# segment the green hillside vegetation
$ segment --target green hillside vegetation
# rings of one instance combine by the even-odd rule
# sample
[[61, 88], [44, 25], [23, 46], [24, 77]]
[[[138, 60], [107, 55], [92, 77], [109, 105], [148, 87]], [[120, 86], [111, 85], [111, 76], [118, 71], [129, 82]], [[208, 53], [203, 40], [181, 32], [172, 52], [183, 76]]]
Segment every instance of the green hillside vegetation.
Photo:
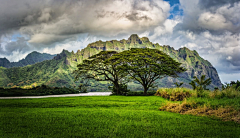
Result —
[[30, 89], [14, 88], [9, 88], [3, 89], [5, 88], [0, 88], [0, 95], [1, 97], [18, 96], [38, 96], [49, 95], [66, 94], [75, 94], [79, 93], [79, 91], [72, 89], [64, 87], [65, 88], [53, 87], [49, 87], [45, 85], [41, 85], [43, 86], [38, 86]]
[[[53, 87], [71, 87], [78, 86], [81, 81], [77, 82], [74, 82], [74, 76], [72, 72], [77, 69], [77, 65], [83, 62], [83, 60], [104, 50], [110, 51], [111, 50], [115, 50], [119, 52], [133, 48], [151, 48], [158, 49], [162, 51], [167, 54], [175, 60], [181, 63], [183, 67], [187, 69], [186, 73], [179, 74], [179, 78], [166, 77], [158, 81], [158, 87], [175, 87], [174, 82], [184, 82], [183, 87], [191, 87], [188, 83], [193, 79], [193, 75], [198, 77], [206, 74], [206, 78], [212, 78], [212, 83], [209, 88], [212, 89], [215, 87], [221, 87], [221, 83], [216, 70], [209, 62], [200, 57], [196, 51], [192, 51], [186, 48], [180, 48], [179, 50], [175, 50], [169, 46], [160, 46], [158, 43], [156, 44], [151, 43], [146, 37], [140, 38], [136, 35], [131, 35], [128, 40], [123, 40], [125, 39], [119, 41], [115, 40], [103, 42], [99, 41], [89, 44], [85, 49], [79, 50], [75, 53], [64, 50], [59, 54], [55, 56], [52, 60], [47, 60], [33, 65], [29, 65], [24, 67], [16, 67], [8, 69], [0, 68], [1, 75], [5, 78], [0, 80], [0, 87], [11, 87], [32, 88], [44, 84]], [[90, 86], [88, 91], [106, 91], [110, 84], [106, 82], [102, 82], [90, 81], [91, 88]], [[129, 88], [133, 90], [142, 90], [141, 86], [137, 83], [129, 83]]]
[[[213, 138], [226, 137], [239, 137], [240, 133], [240, 124], [232, 121], [222, 121], [216, 117], [211, 118], [204, 116], [200, 116], [186, 115], [164, 111], [160, 111], [159, 108], [164, 107], [169, 102], [181, 103], [181, 101], [169, 101], [161, 97], [155, 96], [97, 96], [93, 97], [75, 97], [55, 98], [33, 99], [12, 99], [0, 100], [0, 127], [0, 137], [4, 138], [11, 137], [32, 137], [36, 138], [45, 137], [119, 137], [149, 137], [153, 138], [166, 137], [209, 137]], [[223, 99], [213, 100], [198, 98], [197, 104], [202, 104], [209, 103], [212, 105], [231, 105], [234, 103], [229, 99], [226, 103]]]

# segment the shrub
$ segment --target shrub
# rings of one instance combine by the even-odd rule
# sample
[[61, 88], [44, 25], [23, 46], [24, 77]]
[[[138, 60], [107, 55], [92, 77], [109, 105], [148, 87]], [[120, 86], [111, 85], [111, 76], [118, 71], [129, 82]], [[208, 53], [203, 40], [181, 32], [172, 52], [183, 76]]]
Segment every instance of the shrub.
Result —
[[148, 93], [147, 91], [147, 95], [144, 95], [144, 92], [129, 92], [125, 95], [128, 96], [152, 96], [157, 92], [153, 91], [149, 91]]
[[[120, 95], [127, 95], [128, 91], [129, 92], [131, 91], [128, 89], [126, 84], [119, 84], [119, 89]], [[112, 91], [112, 95], [118, 95], [117, 92], [117, 88], [116, 90], [115, 86], [109, 86], [108, 88]]]
[[156, 96], [160, 96], [166, 99], [173, 101], [183, 101], [183, 99], [191, 97], [194, 93], [196, 93], [195, 91], [187, 88], [160, 88], [160, 90], [159, 88], [155, 94]]
[[225, 97], [228, 98], [232, 98], [239, 97], [240, 95], [240, 91], [237, 90], [233, 87], [230, 87], [226, 88], [223, 90], [222, 91], [216, 90], [210, 93], [209, 96], [212, 98], [216, 98], [220, 99]]
[[190, 110], [196, 109], [198, 107], [197, 103], [193, 102], [188, 102], [185, 100], [181, 103], [171, 103], [169, 102], [167, 103], [163, 106], [158, 109], [161, 111], [166, 111], [178, 113], [184, 113]]
[[48, 86], [44, 85], [43, 86], [39, 86], [35, 88], [29, 89], [16, 88], [4, 89], [0, 89], [0, 96], [38, 96], [43, 95], [60, 94], [70, 94], [79, 93], [79, 92], [73, 89], [67, 88], [63, 87], [65, 88], [57, 88], [59, 87], [52, 88]]

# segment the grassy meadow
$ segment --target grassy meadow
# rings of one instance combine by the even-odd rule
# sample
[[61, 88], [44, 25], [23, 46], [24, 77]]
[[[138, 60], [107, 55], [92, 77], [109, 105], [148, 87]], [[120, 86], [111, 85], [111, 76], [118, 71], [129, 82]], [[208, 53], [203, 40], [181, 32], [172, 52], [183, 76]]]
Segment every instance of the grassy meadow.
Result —
[[[159, 108], [165, 106], [168, 102], [181, 103], [184, 101], [171, 101], [158, 96], [92, 96], [87, 97], [75, 97], [32, 99], [10, 99], [0, 100], [0, 138], [28, 137], [32, 138], [45, 137], [62, 137], [66, 138], [73, 137], [123, 137], [191, 137], [240, 137], [240, 124], [232, 121], [222, 121], [217, 118], [211, 118], [204, 116], [197, 116], [164, 111], [160, 111]], [[222, 100], [214, 100], [212, 103], [218, 102], [223, 105], [228, 104]], [[200, 103], [204, 101], [209, 102], [204, 98], [199, 98]], [[240, 103], [228, 101], [231, 104], [236, 105]], [[233, 108], [239, 108], [237, 105]]]

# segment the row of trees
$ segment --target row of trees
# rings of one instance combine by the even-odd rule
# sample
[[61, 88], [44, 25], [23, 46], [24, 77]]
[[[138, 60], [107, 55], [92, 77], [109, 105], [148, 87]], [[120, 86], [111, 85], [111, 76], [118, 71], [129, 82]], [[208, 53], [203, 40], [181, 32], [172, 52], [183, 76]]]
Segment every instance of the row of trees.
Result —
[[88, 59], [84, 60], [82, 63], [77, 66], [78, 69], [74, 71], [75, 76], [75, 80], [80, 80], [78, 79], [84, 80], [93, 79], [99, 81], [110, 81], [113, 85], [112, 91], [118, 94], [123, 94], [127, 88], [125, 84], [130, 81], [136, 81], [140, 83], [143, 87], [144, 91], [144, 95], [147, 95], [148, 88], [154, 87], [154, 82], [158, 79], [168, 76], [174, 77], [178, 77], [179, 73], [186, 71], [186, 69], [179, 66], [182, 64], [174, 60], [169, 56], [161, 51], [156, 49], [142, 48], [132, 48], [132, 49], [125, 51], [119, 53], [115, 51], [103, 51], [96, 55], [92, 56]]

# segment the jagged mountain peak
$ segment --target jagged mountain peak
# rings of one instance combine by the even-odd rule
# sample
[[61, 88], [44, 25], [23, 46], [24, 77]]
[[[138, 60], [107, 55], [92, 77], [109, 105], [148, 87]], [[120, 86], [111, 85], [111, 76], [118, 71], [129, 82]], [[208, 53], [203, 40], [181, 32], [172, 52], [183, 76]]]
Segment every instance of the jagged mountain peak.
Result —
[[141, 40], [143, 43], [147, 43], [150, 42], [148, 38], [146, 37], [142, 37]]
[[128, 38], [127, 43], [136, 44], [141, 44], [142, 42], [140, 38], [137, 34], [133, 34]]
[[4, 67], [8, 67], [10, 63], [10, 62], [7, 58], [3, 57], [5, 58], [0, 58], [0, 66]]

